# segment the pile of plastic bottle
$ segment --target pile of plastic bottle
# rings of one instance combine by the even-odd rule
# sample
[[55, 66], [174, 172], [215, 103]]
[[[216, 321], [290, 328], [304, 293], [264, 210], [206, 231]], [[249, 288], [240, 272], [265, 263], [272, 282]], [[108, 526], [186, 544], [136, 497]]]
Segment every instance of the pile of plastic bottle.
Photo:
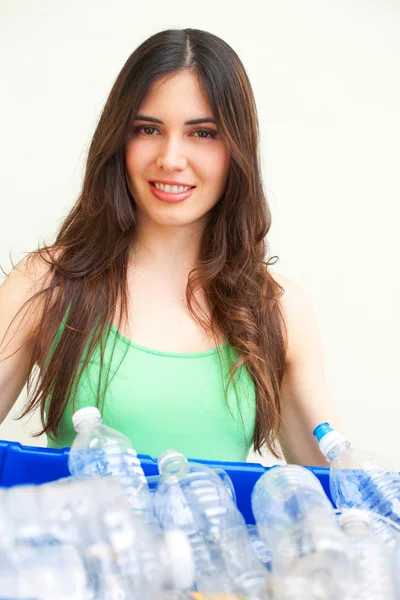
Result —
[[46, 484], [16, 486], [0, 492], [0, 598], [20, 600], [212, 600], [395, 600], [400, 598], [400, 475], [383, 464], [380, 459], [353, 449], [348, 441], [325, 422], [313, 431], [322, 452], [331, 464], [330, 483], [335, 509], [311, 470], [297, 465], [283, 465], [270, 468], [257, 481], [252, 492], [252, 509], [257, 525], [247, 525], [237, 506], [234, 487], [227, 472], [190, 461], [176, 450], [166, 450], [158, 459], [159, 475], [146, 478], [137, 455], [128, 438], [103, 424], [98, 409], [90, 407], [75, 412], [73, 420], [77, 434], [69, 454], [70, 477]]

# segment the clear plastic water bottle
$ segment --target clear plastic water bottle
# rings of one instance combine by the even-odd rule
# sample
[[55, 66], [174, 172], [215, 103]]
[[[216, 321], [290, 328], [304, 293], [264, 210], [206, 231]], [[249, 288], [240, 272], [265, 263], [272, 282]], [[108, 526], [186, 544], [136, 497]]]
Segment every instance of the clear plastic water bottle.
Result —
[[156, 594], [169, 589], [188, 589], [193, 583], [193, 566], [191, 548], [186, 536], [180, 531], [172, 530], [157, 536], [140, 516], [133, 513], [129, 515], [114, 511], [109, 511], [98, 525], [106, 533], [100, 543], [85, 544], [84, 555], [87, 564], [91, 565], [93, 574], [101, 573], [99, 578], [102, 589], [105, 589], [104, 598], [113, 597], [121, 597], [127, 600], [152, 600]]
[[221, 532], [220, 542], [225, 570], [232, 584], [233, 592], [238, 595], [254, 600], [268, 600], [272, 592], [271, 579], [270, 573], [265, 566], [260, 560], [255, 552], [246, 527], [241, 525], [237, 525], [226, 529]]
[[268, 573], [252, 551], [243, 517], [233, 501], [231, 495], [217, 473], [204, 465], [189, 461], [180, 453], [174, 450], [168, 450], [159, 457], [158, 464], [161, 477], [158, 487], [154, 495], [155, 512], [164, 529], [179, 527], [187, 534], [192, 546], [195, 568], [195, 588], [205, 593], [247, 593], [251, 590], [255, 597], [255, 590], [264, 589]]
[[0, 547], [0, 588], [3, 598], [8, 598], [13, 599], [18, 597], [18, 568], [11, 556], [10, 548], [10, 544], [4, 545], [1, 542]]
[[65, 544], [55, 535], [51, 525], [51, 516], [42, 513], [41, 498], [41, 486], [25, 485], [0, 490], [0, 594], [1, 598], [50, 600], [55, 598], [81, 600], [91, 597], [87, 571], [82, 557], [77, 547], [69, 543]]
[[84, 600], [95, 599], [91, 590], [84, 564], [77, 550], [70, 546], [44, 546], [17, 548], [8, 546], [0, 551], [0, 597], [9, 600], [52, 600], [56, 598], [62, 600]]
[[39, 511], [37, 486], [31, 485], [25, 486], [17, 486], [10, 488], [0, 489], [0, 540], [2, 545], [10, 544], [22, 537], [23, 539], [27, 538], [29, 543], [30, 537], [35, 540], [40, 530], [37, 523]]
[[[122, 486], [117, 479], [95, 479], [51, 483], [36, 487], [36, 515], [33, 511], [11, 528], [15, 538], [7, 537], [8, 554], [13, 560], [18, 575], [16, 583], [8, 580], [8, 586], [25, 589], [25, 582], [34, 579], [35, 567], [40, 578], [49, 572], [56, 585], [61, 585], [70, 568], [71, 585], [64, 588], [70, 590], [73, 581], [77, 580], [74, 589], [85, 589], [82, 596], [69, 595], [64, 597], [99, 600], [124, 599], [137, 600], [150, 598], [163, 590], [191, 587], [193, 577], [193, 567], [190, 544], [181, 531], [170, 531], [158, 536], [140, 517], [132, 512]], [[7, 513], [11, 522], [14, 515], [8, 510], [13, 499], [19, 507], [31, 499], [34, 486], [19, 486], [6, 491], [3, 495], [11, 501], [2, 501], [2, 511]], [[52, 558], [51, 563], [47, 558], [49, 552]], [[56, 558], [65, 555], [64, 561]], [[59, 596], [53, 592], [52, 598]], [[36, 564], [35, 555], [40, 563]]]
[[350, 540], [352, 549], [351, 558], [354, 568], [354, 585], [352, 591], [352, 600], [396, 600], [393, 554], [386, 544], [378, 537], [374, 535], [371, 529], [369, 512], [358, 509], [351, 509], [343, 512], [340, 517], [340, 525]]
[[400, 474], [388, 466], [383, 459], [374, 453], [352, 448], [349, 441], [338, 432], [332, 429], [328, 423], [322, 423], [316, 427], [313, 433], [317, 440], [321, 451], [331, 464], [330, 475], [330, 486], [332, 498], [338, 508], [358, 508], [375, 512], [400, 524]]
[[[20, 547], [66, 544], [77, 545], [80, 540], [82, 532], [82, 522], [88, 518], [88, 512], [94, 516], [94, 510], [106, 508], [107, 502], [107, 495], [110, 491], [109, 482], [84, 480], [80, 481], [70, 478], [67, 482], [59, 481], [38, 485], [22, 485], [0, 490], [0, 539], [3, 544], [16, 544]], [[128, 502], [120, 484], [116, 483], [124, 504]], [[95, 500], [93, 496], [97, 491], [99, 495]], [[115, 489], [112, 482], [111, 489]]]
[[152, 498], [145, 475], [137, 455], [130, 441], [126, 436], [103, 424], [100, 412], [96, 407], [85, 407], [75, 412], [73, 416], [73, 422], [77, 435], [71, 446], [68, 463], [71, 474], [75, 477], [80, 479], [102, 477], [111, 477], [119, 479], [123, 485], [133, 512], [141, 515], [150, 526], [157, 530], [159, 526], [154, 514]]
[[348, 558], [349, 549], [344, 536], [337, 524], [333, 508], [325, 494], [319, 480], [308, 469], [295, 465], [282, 465], [270, 469], [256, 482], [252, 495], [252, 507], [260, 537], [273, 552], [272, 569], [276, 586], [275, 593], [278, 598], [292, 598], [291, 590], [299, 590], [303, 586], [309, 600], [318, 598], [342, 600], [345, 596], [351, 576]]
[[271, 570], [272, 554], [270, 550], [265, 543], [261, 538], [258, 532], [257, 526], [253, 524], [247, 524], [247, 530], [251, 545], [252, 545], [253, 551], [259, 560], [269, 569], [267, 570]]
[[400, 541], [396, 541], [396, 542], [391, 549], [393, 552], [393, 560], [395, 571], [395, 580], [396, 598], [400, 598]]
[[[0, 490], [0, 539], [3, 544], [9, 542], [24, 546], [67, 544], [77, 545], [82, 533], [80, 520], [89, 518], [86, 512], [104, 508], [107, 504], [107, 495], [110, 490], [108, 483], [100, 483], [88, 481], [82, 481], [71, 479], [64, 480], [38, 485], [22, 485]], [[119, 483], [118, 489], [125, 506], [128, 502]], [[96, 491], [100, 494], [96, 499], [92, 497]]]
[[[227, 472], [222, 468], [213, 466], [212, 468], [202, 463], [198, 463], [195, 461], [190, 461], [191, 464], [197, 465], [198, 470], [202, 470], [203, 472], [216, 474], [219, 476], [235, 506], [237, 506], [236, 492], [232, 480]], [[153, 496], [161, 480], [161, 473], [153, 475], [146, 476], [150, 491]], [[189, 462], [182, 454], [175, 450], [166, 450], [163, 454], [171, 452], [177, 453], [179, 459], [183, 458], [185, 462]]]

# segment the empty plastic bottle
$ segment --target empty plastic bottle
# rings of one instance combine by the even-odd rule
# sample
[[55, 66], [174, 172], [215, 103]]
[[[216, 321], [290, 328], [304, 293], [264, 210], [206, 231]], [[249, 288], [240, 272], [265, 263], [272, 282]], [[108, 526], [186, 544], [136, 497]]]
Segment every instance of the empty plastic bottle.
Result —
[[[8, 540], [21, 546], [68, 544], [78, 544], [82, 531], [82, 522], [88, 518], [88, 512], [94, 515], [94, 511], [101, 510], [106, 507], [109, 500], [110, 491], [117, 489], [125, 507], [128, 501], [119, 482], [116, 488], [100, 480], [75, 480], [71, 478], [39, 485], [30, 485], [16, 486], [0, 491], [0, 539], [4, 545]], [[114, 493], [111, 501], [116, 502], [117, 498]]]
[[[88, 480], [46, 484], [37, 488], [37, 513], [18, 520], [18, 525], [12, 528], [15, 537], [14, 541], [8, 534], [5, 547], [14, 564], [17, 577], [7, 581], [8, 588], [25, 589], [26, 582], [37, 569], [39, 579], [49, 572], [55, 586], [61, 585], [70, 568], [69, 595], [62, 597], [101, 600], [127, 599], [134, 600], [153, 598], [154, 594], [173, 588], [184, 589], [192, 586], [193, 568], [190, 544], [181, 531], [171, 531], [156, 536], [139, 515], [132, 513], [121, 483], [112, 479], [95, 479]], [[19, 506], [31, 499], [33, 486], [20, 486], [6, 491], [4, 495], [14, 501], [20, 496]], [[84, 589], [82, 596], [72, 594], [71, 587], [75, 580], [74, 589]], [[4, 501], [1, 509], [11, 516], [7, 508], [12, 504]], [[54, 593], [42, 598], [60, 597]]]
[[348, 560], [348, 548], [345, 537], [338, 526], [332, 506], [325, 494], [319, 480], [308, 469], [295, 465], [282, 465], [270, 469], [256, 482], [252, 495], [252, 507], [260, 537], [272, 551], [272, 569], [274, 576], [276, 598], [292, 598], [291, 591], [297, 589], [298, 597], [302, 598], [298, 590], [303, 586], [308, 599], [343, 599], [351, 576]]
[[0, 489], [0, 542], [4, 545], [8, 543], [12, 544], [20, 539], [27, 540], [28, 544], [30, 539], [35, 539], [40, 531], [38, 521], [38, 517], [40, 512], [39, 501], [38, 486], [32, 485], [26, 485]]
[[103, 424], [100, 412], [96, 407], [85, 407], [75, 412], [73, 416], [73, 422], [77, 435], [71, 446], [68, 464], [71, 474], [75, 477], [80, 479], [101, 477], [113, 477], [119, 479], [123, 485], [132, 509], [136, 513], [141, 515], [149, 525], [156, 529], [160, 526], [155, 519], [152, 498], [147, 481], [136, 452], [128, 438], [117, 431]]
[[[62, 540], [55, 532], [52, 521], [53, 516], [43, 509], [41, 492], [46, 486], [25, 485], [0, 490], [0, 593], [3, 598], [49, 600], [54, 598], [80, 600], [92, 597], [85, 564], [78, 548], [78, 540], [75, 535], [75, 545], [71, 543], [71, 527], [64, 528], [60, 522], [58, 528], [69, 541]], [[49, 507], [57, 510], [55, 497]]]
[[225, 570], [232, 584], [234, 593], [248, 598], [252, 600], [268, 600], [272, 591], [270, 574], [266, 567], [260, 560], [255, 552], [246, 527], [241, 525], [238, 525], [221, 531], [220, 543], [224, 564]]
[[375, 512], [400, 524], [400, 474], [389, 467], [381, 457], [372, 453], [352, 448], [349, 441], [338, 432], [332, 429], [328, 423], [323, 423], [316, 427], [313, 433], [317, 440], [321, 451], [331, 464], [330, 475], [330, 486], [332, 498], [338, 508], [358, 508]]
[[18, 597], [18, 568], [12, 558], [10, 550], [10, 543], [4, 546], [2, 542], [0, 545], [0, 588], [3, 598], [8, 598], [12, 599]]
[[71, 546], [41, 546], [34, 547], [15, 548], [8, 546], [0, 550], [0, 597], [9, 600], [52, 600], [56, 598], [62, 600], [84, 600], [95, 599], [91, 590], [84, 564], [77, 550]]
[[392, 549], [393, 553], [393, 560], [395, 571], [395, 578], [396, 594], [396, 598], [400, 598], [400, 541], [398, 541], [393, 545]]
[[354, 570], [354, 577], [351, 596], [353, 600], [396, 600], [393, 555], [388, 546], [378, 537], [374, 535], [371, 529], [369, 513], [359, 509], [351, 509], [343, 512], [340, 517], [340, 525], [350, 540], [352, 549], [351, 554]]
[[164, 529], [179, 527], [187, 534], [192, 546], [195, 569], [195, 578], [196, 588], [205, 593], [238, 593], [245, 594], [251, 591], [255, 598], [259, 590], [265, 591], [268, 572], [255, 555], [252, 549], [243, 518], [232, 499], [231, 495], [217, 473], [204, 465], [189, 461], [180, 453], [174, 450], [168, 450], [159, 457], [158, 464], [161, 477], [158, 487], [154, 495], [155, 512]]
[[272, 554], [270, 550], [265, 543], [261, 538], [258, 533], [257, 526], [253, 524], [247, 524], [247, 530], [251, 545], [252, 545], [253, 551], [259, 560], [270, 570], [271, 568]]

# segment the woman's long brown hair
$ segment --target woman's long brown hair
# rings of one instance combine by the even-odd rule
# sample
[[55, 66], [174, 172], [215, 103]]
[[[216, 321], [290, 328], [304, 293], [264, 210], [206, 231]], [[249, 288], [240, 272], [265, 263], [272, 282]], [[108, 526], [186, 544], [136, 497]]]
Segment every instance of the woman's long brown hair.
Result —
[[[39, 407], [43, 429], [35, 435], [45, 434], [56, 437], [60, 420], [71, 395], [74, 402], [79, 379], [94, 349], [99, 348], [103, 357], [104, 337], [115, 318], [120, 324], [127, 315], [127, 268], [136, 233], [135, 202], [127, 185], [124, 150], [132, 121], [155, 78], [185, 69], [195, 73], [213, 111], [219, 134], [230, 151], [230, 163], [227, 184], [222, 197], [210, 212], [208, 224], [201, 239], [198, 266], [190, 272], [186, 292], [188, 307], [193, 318], [216, 338], [216, 332], [223, 332], [239, 356], [230, 369], [229, 383], [237, 370], [244, 364], [254, 383], [256, 391], [256, 414], [253, 445], [258, 452], [265, 443], [275, 456], [279, 455], [276, 443], [281, 421], [280, 388], [286, 365], [287, 333], [279, 302], [283, 290], [268, 271], [269, 265], [275, 264], [277, 257], [266, 260], [269, 250], [266, 238], [271, 225], [271, 215], [263, 188], [260, 164], [258, 116], [251, 86], [241, 60], [229, 45], [211, 33], [196, 29], [172, 30], [158, 32], [140, 45], [126, 61], [111, 90], [90, 145], [82, 189], [75, 205], [60, 227], [54, 244], [41, 247], [29, 254], [30, 258], [38, 255], [49, 264], [47, 284], [29, 300], [40, 299], [43, 315], [37, 328], [28, 381], [28, 401], [20, 418]], [[211, 319], [195, 309], [195, 290], [203, 287], [211, 310]], [[53, 352], [49, 352], [60, 324], [68, 311], [67, 325]], [[102, 391], [99, 380], [97, 403], [101, 401]], [[101, 369], [110, 368], [101, 361]]]

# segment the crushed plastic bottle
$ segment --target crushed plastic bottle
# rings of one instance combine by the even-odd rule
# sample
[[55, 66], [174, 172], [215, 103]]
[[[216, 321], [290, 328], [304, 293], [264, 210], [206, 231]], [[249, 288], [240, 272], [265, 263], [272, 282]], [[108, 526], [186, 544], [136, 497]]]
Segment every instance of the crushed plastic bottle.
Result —
[[132, 509], [136, 514], [140, 514], [148, 524], [156, 530], [159, 529], [159, 524], [155, 518], [152, 498], [146, 478], [136, 452], [128, 438], [115, 430], [103, 424], [99, 410], [95, 407], [85, 407], [75, 412], [73, 416], [73, 422], [77, 435], [71, 446], [68, 463], [71, 474], [76, 478], [80, 479], [102, 477], [110, 477], [117, 478], [122, 484], [126, 493]]
[[174, 450], [168, 450], [161, 455], [158, 462], [161, 478], [154, 496], [155, 512], [164, 529], [179, 527], [185, 532], [191, 542], [194, 560], [196, 589], [206, 594], [225, 593], [248, 594], [250, 590], [255, 599], [261, 590], [264, 597], [268, 572], [253, 552], [243, 518], [232, 499], [231, 495], [217, 473], [206, 466], [189, 461], [180, 453]]
[[387, 465], [383, 459], [376, 454], [353, 448], [348, 440], [338, 432], [332, 429], [328, 423], [323, 423], [316, 427], [313, 433], [317, 440], [321, 451], [331, 464], [330, 473], [330, 487], [333, 500], [338, 508], [358, 508], [375, 512], [391, 520], [400, 525], [400, 474]]
[[346, 591], [352, 576], [348, 558], [349, 547], [344, 535], [338, 526], [333, 508], [325, 494], [319, 481], [308, 469], [295, 465], [284, 465], [271, 468], [256, 482], [252, 495], [252, 507], [260, 537], [271, 550], [273, 555], [272, 564], [275, 594], [277, 598], [292, 598], [297, 591], [299, 599], [304, 597], [299, 593], [303, 587], [308, 599], [341, 600], [346, 597]]

